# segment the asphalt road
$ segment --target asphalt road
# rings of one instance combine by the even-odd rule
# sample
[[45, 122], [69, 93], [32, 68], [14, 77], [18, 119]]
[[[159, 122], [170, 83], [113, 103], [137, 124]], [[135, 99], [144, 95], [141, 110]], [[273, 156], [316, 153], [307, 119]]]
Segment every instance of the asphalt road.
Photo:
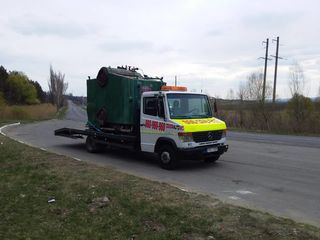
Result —
[[9, 136], [37, 147], [57, 153], [70, 156], [78, 160], [86, 161], [105, 166], [110, 166], [118, 170], [162, 182], [166, 182], [188, 191], [195, 191], [212, 195], [224, 201], [265, 211], [281, 216], [292, 218], [298, 221], [306, 222], [320, 227], [320, 138], [314, 137], [303, 137], [233, 132], [228, 132], [229, 151], [215, 164], [207, 165], [201, 162], [184, 162], [179, 170], [169, 171], [159, 168], [153, 156], [133, 154], [123, 150], [111, 150], [105, 153], [91, 154], [86, 152], [83, 139], [77, 140], [53, 136], [53, 130], [64, 127], [85, 128], [86, 114], [84, 110], [71, 103], [66, 116], [66, 120], [54, 120], [10, 127], [2, 130]]

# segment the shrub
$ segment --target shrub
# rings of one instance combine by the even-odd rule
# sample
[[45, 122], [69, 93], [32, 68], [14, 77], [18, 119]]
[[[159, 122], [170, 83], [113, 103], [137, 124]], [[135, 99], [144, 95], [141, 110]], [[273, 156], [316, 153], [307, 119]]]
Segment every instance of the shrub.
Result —
[[300, 94], [295, 93], [288, 103], [287, 110], [288, 114], [289, 114], [293, 130], [296, 132], [300, 132], [306, 129], [306, 124], [307, 126], [306, 120], [309, 119], [312, 113], [313, 109], [313, 105], [311, 99]]
[[5, 100], [2, 92], [0, 92], [0, 107], [6, 106], [5, 105]]

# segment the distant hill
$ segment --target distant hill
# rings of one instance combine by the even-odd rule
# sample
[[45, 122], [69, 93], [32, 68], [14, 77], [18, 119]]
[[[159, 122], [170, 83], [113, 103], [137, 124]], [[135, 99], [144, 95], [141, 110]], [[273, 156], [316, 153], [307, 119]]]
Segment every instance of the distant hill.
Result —
[[68, 95], [66, 97], [67, 99], [72, 101], [76, 104], [82, 105], [86, 105], [87, 103], [87, 97], [82, 96], [78, 96]]

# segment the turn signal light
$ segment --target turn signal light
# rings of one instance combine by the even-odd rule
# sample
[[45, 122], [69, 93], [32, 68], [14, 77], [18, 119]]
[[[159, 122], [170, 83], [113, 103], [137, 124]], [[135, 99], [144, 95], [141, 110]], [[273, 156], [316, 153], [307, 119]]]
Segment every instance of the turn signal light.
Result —
[[226, 130], [223, 130], [221, 138], [222, 136], [222, 138], [226, 137], [227, 129], [225, 129]]
[[178, 132], [179, 139], [183, 142], [192, 142], [193, 140], [192, 134], [191, 132], [185, 133], [187, 132]]

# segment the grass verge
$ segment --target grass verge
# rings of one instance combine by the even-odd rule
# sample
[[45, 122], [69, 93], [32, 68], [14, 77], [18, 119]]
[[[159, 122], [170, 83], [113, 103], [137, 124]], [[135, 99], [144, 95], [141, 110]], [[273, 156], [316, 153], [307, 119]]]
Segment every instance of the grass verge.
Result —
[[274, 131], [276, 130], [266, 130], [256, 129], [244, 128], [232, 127], [228, 127], [228, 130], [237, 132], [252, 133], [263, 134], [282, 135], [294, 136], [309, 137], [320, 137], [320, 135], [317, 133], [307, 133], [309, 132], [301, 133], [296, 133], [288, 131], [282, 130]]
[[320, 135], [317, 133], [295, 133], [283, 130], [283, 131], [262, 130], [256, 129], [239, 128], [233, 127], [228, 127], [228, 131], [232, 131], [239, 132], [248, 133], [263, 134], [280, 135], [294, 136], [315, 137], [320, 137]]
[[[320, 239], [320, 229], [306, 224], [300, 224], [291, 220], [275, 217], [269, 214], [230, 205], [203, 195], [184, 192], [167, 184], [154, 182], [115, 171], [109, 168], [100, 167], [36, 149], [22, 144], [0, 135], [0, 217], [0, 239], [7, 239], [177, 239], [310, 239]], [[55, 202], [47, 203], [54, 198]]]

